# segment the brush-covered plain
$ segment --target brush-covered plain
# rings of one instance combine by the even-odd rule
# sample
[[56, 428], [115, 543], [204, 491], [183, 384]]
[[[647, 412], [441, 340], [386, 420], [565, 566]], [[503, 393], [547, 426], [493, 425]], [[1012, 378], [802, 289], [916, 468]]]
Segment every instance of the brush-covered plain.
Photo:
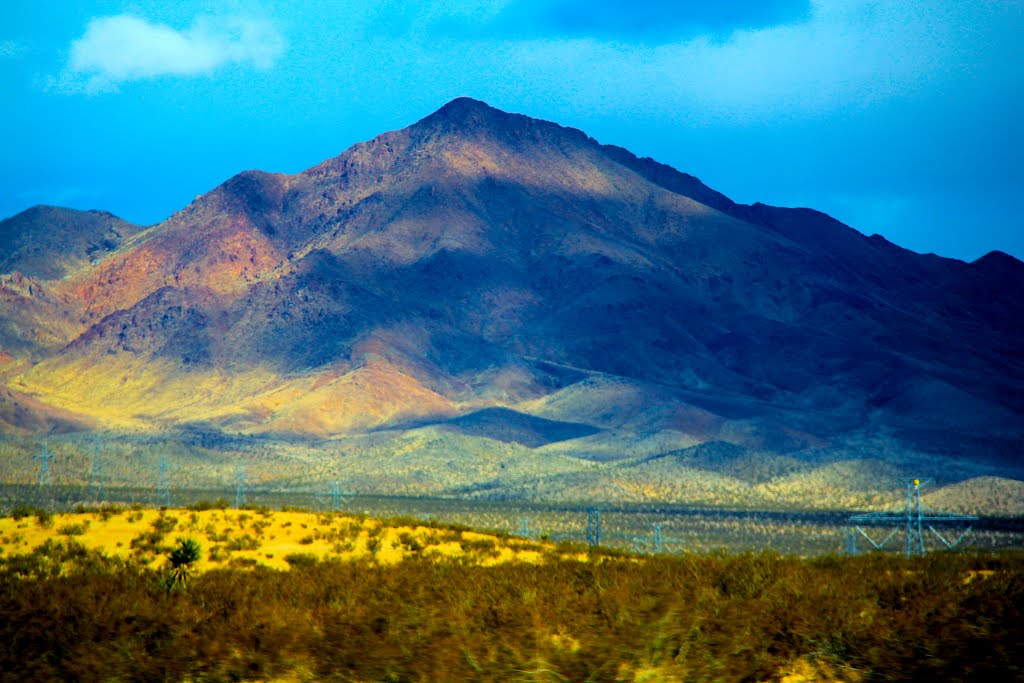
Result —
[[[5, 545], [0, 568], [0, 681], [151, 681], [625, 681], [1024, 680], [1018, 649], [1024, 638], [1024, 558], [1019, 554], [936, 554], [910, 560], [890, 555], [804, 559], [774, 554], [693, 553], [653, 557], [530, 541], [437, 524], [264, 510], [141, 510], [106, 508], [86, 514], [56, 516], [30, 509], [0, 521]], [[167, 583], [169, 550], [184, 537], [199, 539], [204, 558], [186, 586]]]

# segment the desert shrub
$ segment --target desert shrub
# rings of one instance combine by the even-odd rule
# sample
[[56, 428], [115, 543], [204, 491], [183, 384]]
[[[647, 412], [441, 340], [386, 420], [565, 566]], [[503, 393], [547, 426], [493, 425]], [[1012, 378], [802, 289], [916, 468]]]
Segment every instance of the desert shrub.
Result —
[[258, 565], [258, 560], [250, 557], [234, 557], [229, 560], [228, 565], [229, 567], [238, 568], [252, 568]]
[[35, 515], [37, 524], [43, 528], [51, 528], [53, 522], [53, 518], [52, 514], [45, 510], [41, 509], [37, 509]]
[[306, 535], [298, 540], [298, 543], [304, 545], [311, 545], [314, 541], [314, 535]]
[[229, 506], [228, 501], [222, 497], [220, 497], [214, 501], [200, 500], [188, 506], [188, 509], [198, 512], [213, 510], [226, 510]]
[[212, 520], [204, 527], [204, 532], [211, 542], [220, 543], [227, 542], [230, 538], [229, 532], [222, 533], [217, 529], [216, 525]]
[[6, 557], [0, 565], [3, 575], [9, 574], [17, 577], [38, 579], [59, 576], [63, 571], [85, 568], [93, 568], [106, 564], [106, 558], [96, 553], [92, 553], [82, 544], [72, 540], [49, 539], [28, 554], [12, 554]]
[[402, 546], [403, 546], [412, 552], [418, 552], [423, 551], [424, 547], [419, 538], [415, 534], [408, 532], [403, 532], [399, 534], [399, 540]]
[[27, 505], [16, 505], [11, 512], [11, 516], [15, 521], [19, 521], [24, 518], [31, 517], [43, 518], [49, 515], [47, 511], [39, 507]]
[[803, 657], [839, 672], [857, 669], [861, 680], [984, 681], [1020, 680], [1019, 644], [1024, 641], [1024, 556], [937, 555], [909, 560], [888, 556], [805, 560], [768, 554], [720, 554], [627, 558], [592, 555], [599, 563], [551, 558], [545, 565], [513, 564], [483, 567], [413, 558], [392, 567], [357, 561], [321, 561], [309, 554], [288, 555], [289, 572], [275, 571], [241, 562], [192, 577], [187, 591], [166, 592], [159, 584], [157, 572], [104, 558], [67, 539], [27, 555], [0, 555], [0, 679], [15, 680], [270, 680], [279, 679], [387, 681], [640, 680], [778, 681], [793, 661]]
[[165, 552], [167, 549], [163, 543], [166, 537], [164, 534], [154, 530], [141, 533], [131, 540], [129, 547], [134, 550], [136, 555], [141, 557], [146, 554], [159, 554]]
[[88, 519], [77, 523], [71, 523], [60, 526], [57, 530], [57, 533], [61, 535], [70, 536], [84, 535], [89, 527]]
[[242, 535], [231, 539], [224, 546], [226, 550], [231, 551], [255, 550], [260, 547], [260, 543], [258, 539], [251, 535], [247, 534]]
[[292, 554], [285, 555], [283, 559], [293, 568], [300, 567], [309, 567], [315, 565], [319, 562], [318, 558], [314, 555], [310, 553], [290, 553]]
[[176, 517], [168, 515], [162, 510], [152, 524], [154, 531], [163, 534], [169, 533], [175, 529], [178, 521]]
[[102, 521], [108, 521], [113, 516], [121, 514], [124, 510], [124, 507], [114, 504], [105, 504], [100, 506], [96, 512]]
[[483, 538], [479, 539], [462, 539], [461, 544], [464, 551], [469, 552], [482, 552], [486, 553], [495, 550], [497, 546], [497, 544], [495, 540], [487, 538]]

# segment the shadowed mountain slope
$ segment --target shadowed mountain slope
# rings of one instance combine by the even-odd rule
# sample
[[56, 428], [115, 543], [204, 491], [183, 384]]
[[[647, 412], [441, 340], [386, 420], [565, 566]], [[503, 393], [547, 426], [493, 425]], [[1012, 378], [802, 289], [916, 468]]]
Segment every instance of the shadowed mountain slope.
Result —
[[14, 216], [0, 221], [0, 273], [19, 272], [32, 278], [45, 279], [58, 279], [86, 266], [94, 265], [143, 229], [104, 211], [82, 211], [50, 206], [36, 206]]
[[553, 421], [517, 412], [506, 408], [495, 407], [481, 410], [448, 420], [445, 424], [456, 431], [469, 435], [480, 436], [508, 443], [517, 443], [533, 448], [557, 442], [589, 436], [597, 432], [595, 428], [587, 424]]
[[[691, 176], [563, 127], [460, 98], [407, 128], [382, 134], [295, 176], [247, 170], [140, 235], [120, 223], [102, 228], [131, 238], [90, 252], [95, 238], [81, 238], [65, 260], [28, 257], [52, 248], [41, 237], [0, 263], [5, 271], [24, 263], [43, 298], [34, 302], [21, 289], [1, 299], [0, 349], [18, 360], [5, 380], [12, 390], [112, 426], [166, 427], [197, 422], [233, 433], [333, 437], [414, 424], [434, 424], [464, 436], [525, 444], [541, 451], [598, 460], [647, 458], [715, 440], [777, 455], [841, 442], [845, 434], [911, 432], [922, 449], [961, 436], [999, 441], [993, 448], [1006, 456], [1024, 433], [1024, 264], [996, 251], [971, 264], [910, 252], [875, 236], [870, 238], [814, 210], [736, 204]], [[710, 455], [643, 461], [650, 471], [711, 467]], [[751, 469], [748, 457], [725, 452], [724, 462]], [[784, 458], [771, 474], [797, 467]]]

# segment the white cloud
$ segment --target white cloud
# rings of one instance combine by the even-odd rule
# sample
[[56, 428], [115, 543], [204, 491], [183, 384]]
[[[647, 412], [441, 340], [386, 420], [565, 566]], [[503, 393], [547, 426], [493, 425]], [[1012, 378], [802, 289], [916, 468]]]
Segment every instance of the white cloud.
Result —
[[180, 30], [131, 15], [122, 15], [94, 18], [89, 23], [84, 34], [71, 43], [68, 63], [60, 83], [62, 90], [93, 93], [114, 90], [122, 83], [164, 76], [192, 76], [209, 74], [222, 65], [234, 63], [249, 63], [258, 68], [269, 68], [284, 49], [284, 41], [273, 25], [264, 20], [241, 17], [223, 19], [197, 18], [190, 27]]
[[17, 57], [26, 51], [26, 47], [12, 40], [0, 40], [0, 58], [12, 58]]
[[758, 120], [777, 117], [820, 116], [871, 108], [886, 100], [904, 100], [924, 92], [956, 88], [955, 84], [980, 78], [985, 69], [997, 75], [1006, 71], [992, 56], [1010, 41], [1001, 25], [1022, 26], [1020, 10], [994, 0], [976, 0], [968, 4], [952, 0], [896, 0], [884, 4], [862, 0], [813, 0], [811, 16], [800, 24], [736, 31], [725, 42], [699, 37], [679, 43], [650, 47], [607, 40], [581, 39], [545, 39], [507, 42], [493, 47], [496, 63], [519, 82], [535, 83], [538, 71], [546, 76], [537, 89], [550, 91], [552, 100], [569, 91], [578, 100], [615, 111], [645, 111], [656, 114], [674, 108], [706, 123]]

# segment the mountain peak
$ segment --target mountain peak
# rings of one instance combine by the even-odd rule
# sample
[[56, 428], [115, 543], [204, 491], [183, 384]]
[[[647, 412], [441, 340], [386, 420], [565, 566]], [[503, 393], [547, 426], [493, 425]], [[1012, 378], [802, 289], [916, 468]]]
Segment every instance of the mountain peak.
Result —
[[1024, 263], [1011, 255], [998, 250], [993, 250], [969, 264], [977, 269], [1004, 278], [1010, 278], [1019, 281], [1024, 275]]
[[999, 250], [993, 250], [972, 262], [977, 265], [984, 265], [989, 266], [994, 265], [998, 265], [1015, 268], [1024, 265], [1022, 262], [1011, 255]]
[[492, 126], [509, 118], [516, 116], [493, 107], [482, 101], [463, 96], [453, 99], [420, 121], [419, 124], [428, 123], [439, 124], [443, 126], [454, 126], [462, 129]]
[[480, 100], [465, 96], [460, 96], [452, 100], [445, 104], [437, 110], [436, 114], [443, 114], [447, 116], [456, 116], [468, 113], [499, 112], [501, 111]]

